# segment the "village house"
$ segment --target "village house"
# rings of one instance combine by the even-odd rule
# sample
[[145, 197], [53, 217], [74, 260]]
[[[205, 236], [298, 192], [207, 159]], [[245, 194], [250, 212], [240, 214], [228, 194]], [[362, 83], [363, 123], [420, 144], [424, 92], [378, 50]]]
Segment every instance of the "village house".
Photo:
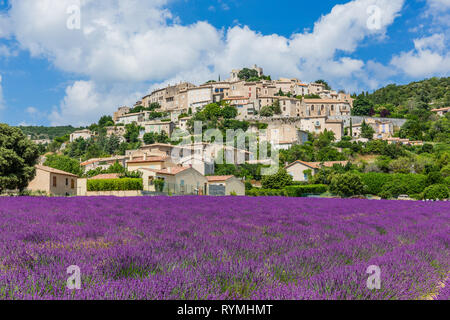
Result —
[[119, 120], [117, 119], [129, 113], [131, 109], [132, 108], [130, 108], [126, 106], [122, 106], [124, 107], [120, 107], [116, 112], [114, 112], [113, 116], [113, 120], [115, 123]]
[[439, 117], [445, 116], [446, 113], [450, 112], [450, 107], [446, 107], [444, 108], [440, 108], [431, 110], [431, 111], [436, 113]]
[[192, 195], [207, 195], [207, 181], [206, 177], [192, 167], [185, 167], [177, 166], [175, 167], [168, 167], [164, 169], [158, 170], [155, 173], [155, 179], [160, 179], [164, 180], [164, 187], [163, 192], [167, 193], [171, 193], [179, 195], [187, 194]]
[[126, 125], [128, 124], [145, 122], [144, 121], [149, 118], [148, 117], [150, 112], [144, 112], [133, 113], [129, 113], [118, 117], [116, 122], [114, 123], [119, 124]]
[[335, 100], [331, 99], [303, 99], [302, 103], [303, 105], [300, 114], [301, 117], [322, 116], [350, 115], [351, 109], [350, 103], [346, 101]]
[[178, 128], [183, 131], [188, 131], [188, 121], [192, 119], [192, 117], [190, 116], [185, 117], [179, 118], [178, 123]]
[[325, 131], [325, 130], [334, 132], [335, 137], [336, 141], [340, 141], [344, 134], [344, 125], [342, 120], [335, 120], [329, 119], [325, 116], [317, 116], [313, 117], [304, 118], [300, 119], [300, 129], [309, 132], [319, 134]]
[[205, 157], [201, 155], [196, 154], [192, 154], [175, 160], [176, 164], [180, 166], [191, 167], [192, 167], [199, 172], [204, 175], [209, 175], [214, 174], [215, 168], [215, 164], [213, 159]]
[[86, 140], [91, 139], [94, 135], [91, 131], [87, 129], [82, 129], [84, 130], [79, 130], [74, 132], [71, 134], [70, 135], [70, 139], [69, 137], [70, 142], [74, 142], [76, 140], [80, 138], [84, 140]]
[[[392, 122], [384, 120], [383, 121], [375, 119], [370, 119], [370, 118], [364, 121], [369, 126], [374, 130], [373, 139], [384, 139], [391, 138], [394, 133], [394, 127]], [[352, 124], [352, 136], [355, 138], [360, 137], [362, 132], [362, 126], [363, 122], [357, 124]]]
[[142, 139], [144, 134], [147, 133], [151, 133], [160, 134], [164, 131], [166, 133], [168, 137], [171, 137], [172, 133], [175, 128], [175, 124], [173, 122], [169, 121], [146, 121], [139, 124], [145, 129], [141, 131], [140, 135], [140, 139]]
[[245, 184], [239, 179], [232, 175], [226, 176], [207, 176], [208, 186], [208, 195], [213, 196], [228, 196], [230, 195], [245, 196]]
[[130, 160], [125, 163], [129, 172], [136, 171], [140, 168], [156, 169], [158, 170], [176, 165], [169, 156], [148, 156], [147, 153], [144, 153], [143, 156], [131, 156]]
[[91, 170], [96, 170], [94, 169], [100, 168], [103, 170], [109, 169], [108, 168], [113, 165], [117, 162], [124, 167], [126, 167], [126, 160], [128, 160], [128, 156], [113, 156], [115, 157], [101, 158], [96, 158], [90, 159], [81, 163], [80, 165], [85, 173]]
[[77, 181], [78, 177], [71, 173], [45, 166], [41, 165], [36, 165], [36, 174], [34, 179], [28, 184], [27, 190], [31, 191], [40, 192], [44, 192], [48, 195], [53, 196], [73, 196], [77, 194]]
[[308, 181], [308, 175], [307, 171], [310, 170], [312, 176], [314, 176], [321, 167], [333, 167], [335, 164], [345, 166], [347, 165], [348, 161], [339, 161], [317, 162], [306, 162], [298, 160], [290, 164], [285, 167], [287, 173], [293, 177], [293, 181], [303, 182], [304, 181]]

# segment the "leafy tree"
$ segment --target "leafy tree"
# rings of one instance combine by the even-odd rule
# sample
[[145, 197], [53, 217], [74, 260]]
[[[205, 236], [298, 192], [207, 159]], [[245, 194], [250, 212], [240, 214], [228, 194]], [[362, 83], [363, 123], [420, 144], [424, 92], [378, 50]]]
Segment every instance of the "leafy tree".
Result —
[[371, 111], [374, 107], [374, 105], [372, 101], [363, 94], [358, 96], [355, 100], [353, 104], [352, 115], [359, 116], [368, 116], [371, 112]]
[[265, 189], [281, 189], [291, 184], [293, 179], [291, 175], [289, 175], [285, 169], [279, 169], [279, 170], [276, 174], [272, 175], [267, 175], [262, 178], [262, 187]]
[[375, 135], [375, 131], [369, 124], [368, 126], [364, 120], [361, 126], [361, 137], [366, 138], [372, 140], [373, 138], [374, 133]]
[[272, 107], [273, 113], [278, 115], [282, 113], [282, 111], [280, 105], [280, 101], [277, 99], [276, 99], [273, 104]]
[[128, 143], [135, 143], [139, 141], [139, 137], [140, 131], [142, 128], [134, 123], [130, 124], [128, 124], [125, 126], [126, 130], [124, 137]]
[[82, 169], [80, 165], [79, 161], [78, 161], [67, 156], [57, 155], [48, 155], [44, 164], [44, 165], [50, 167], [67, 172], [80, 176], [82, 175]]
[[105, 115], [106, 116], [102, 116], [99, 121], [98, 124], [99, 127], [104, 128], [102, 127], [113, 126], [114, 124], [114, 122], [111, 116], [107, 116]]
[[223, 118], [228, 119], [233, 119], [237, 117], [238, 113], [238, 111], [236, 107], [230, 105], [226, 105], [222, 110], [221, 115], [222, 113]]
[[355, 195], [360, 195], [364, 193], [364, 186], [362, 182], [361, 178], [358, 174], [349, 172], [342, 174], [338, 174], [333, 177], [331, 181], [330, 187], [330, 191], [341, 196], [349, 197]]
[[35, 176], [35, 165], [39, 156], [38, 147], [28, 139], [20, 129], [11, 127], [5, 124], [0, 124], [0, 193], [8, 189], [13, 190], [18, 189], [22, 191], [26, 188], [28, 184]]
[[143, 139], [144, 143], [148, 145], [153, 144], [156, 142], [156, 134], [152, 132], [148, 133], [145, 133], [143, 137]]
[[444, 184], [435, 184], [426, 188], [424, 192], [424, 199], [435, 200], [442, 200], [447, 199], [450, 197], [449, 188]]
[[265, 117], [272, 117], [274, 115], [273, 108], [272, 110], [271, 106], [263, 106], [265, 107], [261, 108], [260, 112], [260, 116]]
[[258, 73], [256, 70], [252, 69], [244, 68], [238, 73], [238, 77], [240, 80], [244, 80], [247, 81], [251, 78], [256, 78], [258, 77]]
[[406, 157], [400, 157], [399, 159], [393, 160], [389, 163], [389, 170], [395, 173], [404, 173], [406, 174], [411, 172], [412, 166], [412, 162], [410, 158]]
[[325, 90], [331, 90], [331, 88], [328, 83], [324, 80], [321, 79], [314, 82], [318, 84], [323, 84], [325, 88]]

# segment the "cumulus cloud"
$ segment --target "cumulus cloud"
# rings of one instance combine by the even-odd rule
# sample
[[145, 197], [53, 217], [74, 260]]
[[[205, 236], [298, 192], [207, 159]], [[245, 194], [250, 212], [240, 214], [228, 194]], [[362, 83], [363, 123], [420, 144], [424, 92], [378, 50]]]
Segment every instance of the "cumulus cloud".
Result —
[[101, 86], [92, 81], [83, 81], [75, 82], [66, 88], [64, 97], [59, 106], [55, 107], [49, 117], [52, 125], [65, 125], [69, 123], [79, 126], [89, 124], [98, 120], [100, 116], [109, 114], [120, 105], [121, 102], [128, 105], [136, 101], [142, 96], [142, 92], [133, 92], [131, 88], [127, 88], [126, 85]]
[[32, 115], [34, 115], [38, 113], [38, 111], [35, 107], [29, 106], [31, 107], [27, 107], [25, 111], [29, 114]]
[[445, 38], [444, 34], [436, 34], [431, 36], [417, 39], [414, 40], [414, 45], [415, 49], [407, 52], [403, 52], [393, 57], [391, 61], [391, 64], [406, 74], [413, 77], [424, 77], [434, 75], [447, 75], [450, 71], [450, 55], [446, 49]]
[[[282, 76], [297, 77], [305, 81], [311, 81], [321, 78], [327, 79], [334, 85], [351, 90], [358, 87], [356, 79], [372, 83], [364, 74], [365, 62], [350, 56], [364, 39], [371, 38], [377, 41], [385, 36], [387, 27], [392, 24], [403, 6], [405, 0], [355, 0], [334, 7], [330, 13], [321, 17], [311, 30], [285, 37], [276, 34], [264, 35], [245, 26], [235, 26], [225, 30], [216, 28], [209, 23], [200, 21], [190, 25], [183, 25], [167, 8], [168, 0], [141, 1], [137, 0], [122, 1], [68, 0], [10, 0], [11, 7], [6, 15], [0, 16], [0, 26], [8, 26], [0, 37], [13, 37], [21, 49], [29, 51], [33, 57], [44, 57], [60, 70], [78, 75], [89, 80], [75, 82], [66, 89], [66, 97], [52, 114], [52, 121], [59, 124], [66, 119], [81, 124], [95, 120], [100, 112], [109, 113], [119, 105], [131, 100], [137, 90], [132, 88], [146, 83], [153, 83], [152, 87], [184, 80], [199, 82], [227, 75], [231, 69], [256, 64], [264, 67], [266, 72], [274, 77]], [[81, 26], [80, 30], [67, 28], [67, 7], [81, 3]], [[127, 89], [123, 88], [122, 83], [127, 83]], [[368, 11], [369, 7], [377, 10]], [[371, 27], [369, 21], [375, 22]]]

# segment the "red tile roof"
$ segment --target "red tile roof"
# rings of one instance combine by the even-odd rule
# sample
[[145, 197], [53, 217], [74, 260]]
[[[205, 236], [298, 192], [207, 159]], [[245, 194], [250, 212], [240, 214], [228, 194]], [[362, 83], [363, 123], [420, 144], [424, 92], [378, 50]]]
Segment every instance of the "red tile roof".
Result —
[[132, 160], [126, 162], [129, 163], [140, 163], [157, 162], [162, 162], [166, 160], [167, 160], [168, 157], [166, 156], [160, 156], [158, 157], [147, 157], [145, 161], [144, 158], [145, 157], [137, 157]]
[[234, 177], [233, 175], [230, 175], [226, 176], [208, 176], [206, 177], [209, 183], [210, 182], [219, 182], [219, 181], [221, 182], [229, 180], [229, 179]]
[[52, 173], [57, 174], [65, 175], [74, 177], [78, 177], [77, 175], [67, 172], [60, 170], [45, 166], [41, 165], [35, 165], [36, 169], [41, 170]]
[[312, 168], [317, 169], [321, 169], [319, 168], [323, 166], [326, 167], [333, 167], [334, 164], [339, 164], [343, 166], [348, 165], [346, 164], [350, 161], [336, 161], [316, 162], [307, 162], [299, 160], [297, 160], [290, 164], [285, 167], [285, 169], [286, 169], [292, 166], [297, 163], [299, 163]]
[[113, 173], [109, 174], [100, 174], [89, 179], [92, 180], [101, 180], [112, 179], [116, 179], [120, 178], [121, 175], [116, 173]]
[[169, 167], [171, 168], [167, 168], [160, 170], [159, 170], [155, 173], [160, 174], [171, 175], [175, 175], [184, 171], [190, 168], [191, 167]]

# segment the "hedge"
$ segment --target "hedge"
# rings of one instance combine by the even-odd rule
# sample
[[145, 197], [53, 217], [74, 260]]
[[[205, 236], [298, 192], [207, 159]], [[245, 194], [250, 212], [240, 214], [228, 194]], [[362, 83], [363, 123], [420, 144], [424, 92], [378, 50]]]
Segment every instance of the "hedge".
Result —
[[249, 196], [257, 197], [260, 196], [287, 196], [287, 192], [283, 189], [252, 189], [246, 191], [246, 195]]
[[449, 188], [444, 184], [434, 184], [436, 185], [432, 185], [425, 189], [424, 194], [424, 199], [435, 200], [441, 200], [448, 199], [450, 195], [449, 192]]
[[290, 197], [300, 197], [305, 194], [321, 194], [326, 192], [327, 190], [327, 186], [322, 184], [319, 184], [315, 185], [299, 185], [287, 186], [285, 189]]
[[398, 194], [406, 194], [410, 195], [422, 193], [427, 186], [427, 176], [419, 174], [398, 174], [376, 173], [370, 172], [372, 173], [367, 173], [361, 174], [361, 178], [364, 184], [367, 188], [365, 193], [375, 195], [388, 194], [392, 194], [392, 196], [398, 196]]
[[370, 172], [371, 173], [367, 173], [361, 174], [361, 178], [363, 183], [367, 188], [366, 193], [374, 195], [379, 195], [382, 190], [383, 186], [389, 181], [393, 178], [391, 174], [382, 173]]
[[288, 186], [282, 189], [255, 189], [247, 190], [246, 193], [247, 196], [275, 196], [296, 197], [300, 197], [306, 194], [321, 194], [327, 191], [327, 185], [291, 185], [293, 186]]
[[87, 180], [87, 191], [124, 191], [143, 190], [143, 179], [133, 178], [125, 178], [121, 179], [115, 179], [93, 180]]

